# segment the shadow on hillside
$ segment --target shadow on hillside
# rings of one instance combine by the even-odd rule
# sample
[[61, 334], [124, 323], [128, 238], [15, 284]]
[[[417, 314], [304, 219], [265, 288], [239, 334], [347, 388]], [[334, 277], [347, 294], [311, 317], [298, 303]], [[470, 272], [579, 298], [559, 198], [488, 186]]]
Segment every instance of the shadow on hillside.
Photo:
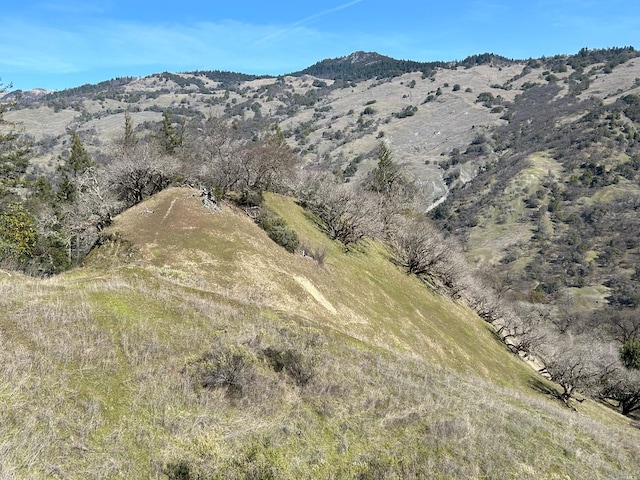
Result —
[[558, 398], [558, 393], [556, 389], [542, 378], [537, 378], [533, 377], [528, 382], [529, 386], [534, 390], [540, 393], [552, 396]]

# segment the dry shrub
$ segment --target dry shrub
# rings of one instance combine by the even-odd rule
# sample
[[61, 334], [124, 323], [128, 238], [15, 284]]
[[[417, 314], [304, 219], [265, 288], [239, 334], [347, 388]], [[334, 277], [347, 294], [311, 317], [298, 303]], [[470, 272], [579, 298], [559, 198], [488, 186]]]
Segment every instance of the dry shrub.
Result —
[[309, 244], [302, 244], [300, 248], [302, 252], [303, 256], [307, 256], [311, 258], [316, 262], [318, 266], [324, 266], [327, 248], [323, 245], [314, 246]]
[[228, 344], [221, 339], [217, 339], [212, 348], [195, 361], [189, 364], [188, 371], [200, 386], [206, 389], [216, 389], [221, 388], [226, 390], [228, 395], [235, 397], [242, 397], [248, 387], [256, 378], [257, 374], [255, 366], [256, 358], [253, 352], [244, 345]]

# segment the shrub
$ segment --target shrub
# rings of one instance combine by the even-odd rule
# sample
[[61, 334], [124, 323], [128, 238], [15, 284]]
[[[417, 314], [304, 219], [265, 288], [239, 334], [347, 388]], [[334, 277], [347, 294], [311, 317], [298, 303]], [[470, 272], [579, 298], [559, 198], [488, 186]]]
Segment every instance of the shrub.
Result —
[[201, 387], [208, 389], [216, 389], [221, 388], [226, 389], [229, 396], [243, 396], [245, 389], [256, 379], [255, 356], [249, 348], [243, 345], [228, 345], [219, 339], [210, 350], [188, 366], [187, 370]]
[[622, 347], [620, 351], [620, 359], [628, 369], [635, 369], [640, 370], [640, 341], [627, 341]]
[[277, 372], [283, 372], [289, 376], [298, 386], [305, 386], [315, 375], [315, 360], [308, 355], [294, 348], [289, 348], [281, 350], [271, 347], [269, 347], [263, 350], [263, 354], [273, 369]]
[[189, 480], [192, 478], [194, 478], [191, 473], [191, 468], [189, 462], [185, 460], [180, 460], [169, 464], [164, 467], [163, 472], [170, 480]]
[[285, 220], [268, 210], [262, 209], [256, 220], [257, 224], [263, 229], [274, 242], [283, 247], [288, 251], [293, 253], [298, 249], [300, 242], [296, 232], [287, 226]]
[[412, 116], [417, 112], [418, 108], [415, 106], [408, 106], [404, 108], [399, 112], [392, 114], [397, 118], [404, 118]]
[[320, 245], [315, 247], [310, 245], [305, 244], [300, 248], [303, 250], [304, 256], [307, 256], [315, 260], [318, 265], [322, 267], [324, 264], [327, 249], [324, 245]]

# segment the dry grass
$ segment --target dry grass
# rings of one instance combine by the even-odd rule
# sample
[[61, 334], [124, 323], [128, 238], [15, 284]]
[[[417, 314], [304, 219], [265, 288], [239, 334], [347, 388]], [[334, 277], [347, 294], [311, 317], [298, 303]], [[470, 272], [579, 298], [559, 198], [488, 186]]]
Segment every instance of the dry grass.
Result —
[[[17, 275], [0, 277], [0, 423], [0, 471], [5, 478], [177, 478], [177, 471], [188, 471], [192, 478], [340, 478], [633, 478], [640, 464], [640, 432], [627, 426], [625, 419], [594, 403], [584, 402], [577, 413], [566, 409], [543, 392], [549, 387], [496, 340], [482, 322], [465, 308], [439, 296], [389, 264], [383, 248], [371, 243], [363, 250], [345, 254], [340, 246], [328, 241], [292, 200], [271, 195], [267, 202], [309, 244], [326, 246], [325, 266], [276, 246], [250, 219], [228, 208], [217, 214], [208, 213], [187, 190], [170, 190], [118, 218], [114, 226], [139, 249], [139, 256], [125, 264], [98, 256], [86, 267], [44, 282]], [[229, 395], [225, 389], [202, 388], [187, 367], [213, 348], [240, 349], [248, 353], [254, 374], [247, 377], [242, 396]], [[296, 381], [289, 371], [276, 369], [265, 351], [302, 352], [314, 373], [305, 384]], [[187, 263], [197, 249], [202, 263]], [[337, 310], [335, 314], [317, 298], [323, 298]]]

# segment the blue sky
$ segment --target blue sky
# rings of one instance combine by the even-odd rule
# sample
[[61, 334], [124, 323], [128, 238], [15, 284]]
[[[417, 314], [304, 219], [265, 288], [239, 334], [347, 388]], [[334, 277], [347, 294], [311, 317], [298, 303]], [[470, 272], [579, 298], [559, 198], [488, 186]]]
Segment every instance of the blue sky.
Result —
[[584, 46], [591, 49], [630, 45], [640, 49], [640, 5], [637, 1], [543, 0], [476, 0], [438, 1], [326, 0], [322, 2], [254, 1], [199, 2], [190, 0], [122, 1], [45, 0], [40, 2], [8, 1], [0, 10], [0, 81], [4, 84], [13, 83], [13, 89], [47, 88], [61, 89], [123, 76], [143, 76], [163, 71], [224, 70], [258, 74], [283, 74], [303, 69], [322, 59], [343, 56], [358, 50], [373, 51], [397, 58], [420, 61], [455, 60], [474, 54], [490, 52], [513, 58], [534, 58], [562, 53], [574, 53]]

